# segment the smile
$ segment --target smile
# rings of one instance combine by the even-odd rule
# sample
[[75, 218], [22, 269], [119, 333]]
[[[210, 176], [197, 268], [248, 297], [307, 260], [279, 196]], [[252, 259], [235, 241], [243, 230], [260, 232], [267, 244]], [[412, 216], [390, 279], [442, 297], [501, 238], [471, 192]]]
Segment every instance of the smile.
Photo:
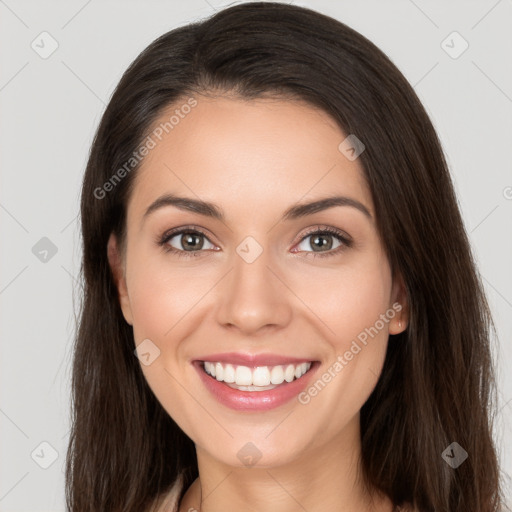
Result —
[[213, 398], [222, 405], [238, 411], [265, 411], [281, 406], [295, 398], [305, 389], [320, 365], [320, 361], [281, 364], [272, 366], [256, 366], [252, 367], [216, 361], [196, 361], [192, 363], [196, 369], [203, 384]]
[[226, 383], [232, 388], [244, 391], [262, 391], [272, 389], [286, 382], [291, 382], [302, 377], [310, 369], [312, 362], [307, 363], [270, 366], [259, 366], [255, 368], [240, 365], [224, 364], [220, 362], [212, 362], [204, 361], [204, 371], [219, 381]]

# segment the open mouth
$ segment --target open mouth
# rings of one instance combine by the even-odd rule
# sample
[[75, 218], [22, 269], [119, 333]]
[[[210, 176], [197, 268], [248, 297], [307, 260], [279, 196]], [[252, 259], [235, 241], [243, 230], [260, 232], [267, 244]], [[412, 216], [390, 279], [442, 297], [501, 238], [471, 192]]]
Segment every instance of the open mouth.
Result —
[[295, 364], [291, 363], [282, 365], [250, 367], [219, 362], [205, 361], [198, 361], [203, 371], [212, 378], [227, 385], [229, 387], [241, 391], [258, 392], [271, 390], [283, 386], [301, 378], [310, 371], [311, 367], [319, 362], [312, 361]]

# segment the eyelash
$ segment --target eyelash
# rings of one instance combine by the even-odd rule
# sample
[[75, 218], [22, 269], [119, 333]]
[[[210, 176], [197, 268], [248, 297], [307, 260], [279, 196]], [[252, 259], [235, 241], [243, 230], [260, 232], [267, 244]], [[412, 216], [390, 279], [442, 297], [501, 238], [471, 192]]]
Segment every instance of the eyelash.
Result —
[[[330, 235], [336, 238], [341, 242], [340, 246], [333, 250], [316, 253], [313, 251], [297, 251], [312, 254], [313, 258], [320, 257], [320, 258], [334, 256], [346, 249], [352, 247], [353, 241], [346, 237], [342, 231], [331, 227], [321, 227], [317, 226], [304, 234], [302, 238], [299, 240], [299, 244], [307, 237], [315, 235]], [[205, 250], [191, 251], [180, 250], [168, 245], [169, 240], [178, 235], [185, 234], [201, 235], [209, 240], [207, 235], [200, 229], [194, 226], [187, 226], [189, 227], [177, 228], [169, 231], [165, 233], [157, 240], [157, 244], [162, 247], [164, 251], [175, 254], [179, 257], [197, 257]]]

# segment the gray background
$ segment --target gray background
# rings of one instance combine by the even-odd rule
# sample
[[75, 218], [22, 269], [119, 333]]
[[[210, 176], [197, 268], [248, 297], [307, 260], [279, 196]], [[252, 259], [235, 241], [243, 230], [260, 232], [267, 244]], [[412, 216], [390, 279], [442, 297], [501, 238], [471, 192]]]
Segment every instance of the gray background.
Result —
[[[0, 475], [0, 511], [64, 511], [64, 466], [69, 428], [69, 381], [75, 305], [80, 254], [77, 217], [79, 188], [93, 134], [115, 85], [130, 62], [156, 37], [177, 26], [211, 14], [229, 3], [219, 0], [159, 1], [43, 1], [0, 0], [0, 52], [1, 152], [0, 227], [2, 239], [0, 276], [1, 354], [0, 421], [2, 448]], [[495, 424], [505, 480], [509, 486], [512, 472], [512, 378], [509, 371], [512, 359], [512, 166], [512, 0], [446, 1], [407, 0], [395, 1], [324, 1], [293, 2], [327, 13], [361, 32], [380, 47], [408, 78], [427, 109], [440, 136], [455, 182], [459, 201], [497, 325], [499, 340], [495, 340], [495, 355], [499, 363], [499, 416]], [[463, 48], [461, 40], [446, 37], [456, 30], [470, 46], [457, 59], [452, 56]], [[39, 54], [52, 48], [50, 36], [39, 36], [45, 30], [59, 44], [55, 52], [43, 59]], [[57, 251], [54, 255], [43, 236], [49, 239]]]

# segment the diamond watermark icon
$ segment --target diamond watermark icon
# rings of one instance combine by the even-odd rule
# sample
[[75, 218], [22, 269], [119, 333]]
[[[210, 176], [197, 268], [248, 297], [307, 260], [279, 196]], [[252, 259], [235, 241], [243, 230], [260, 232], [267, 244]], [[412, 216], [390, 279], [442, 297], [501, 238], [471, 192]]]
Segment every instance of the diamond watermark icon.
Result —
[[157, 345], [153, 343], [150, 339], [145, 339], [138, 345], [134, 351], [134, 353], [145, 367], [151, 365], [154, 360], [160, 356], [160, 350]]
[[441, 43], [441, 47], [452, 59], [456, 59], [460, 57], [468, 48], [469, 44], [459, 32], [453, 30]]
[[42, 469], [46, 469], [50, 467], [57, 459], [59, 455], [57, 451], [49, 442], [43, 441], [31, 452], [31, 457]]
[[354, 134], [350, 134], [339, 144], [338, 149], [348, 160], [352, 161], [356, 160], [361, 153], [365, 150], [365, 146], [361, 140]]
[[262, 455], [261, 451], [251, 442], [248, 442], [238, 451], [237, 456], [242, 463], [247, 467], [251, 467], [255, 464], [261, 459]]
[[31, 47], [42, 59], [46, 59], [50, 57], [57, 49], [59, 45], [56, 39], [52, 35], [45, 31], [42, 31], [31, 43]]
[[52, 241], [46, 237], [42, 237], [32, 248], [32, 253], [43, 263], [47, 263], [57, 253], [58, 249], [56, 245]]
[[262, 247], [252, 236], [248, 236], [237, 246], [236, 251], [247, 263], [251, 263], [255, 261], [259, 257], [263, 251]]
[[461, 465], [468, 457], [468, 453], [456, 442], [452, 442], [442, 453], [442, 457], [451, 467], [455, 469]]

